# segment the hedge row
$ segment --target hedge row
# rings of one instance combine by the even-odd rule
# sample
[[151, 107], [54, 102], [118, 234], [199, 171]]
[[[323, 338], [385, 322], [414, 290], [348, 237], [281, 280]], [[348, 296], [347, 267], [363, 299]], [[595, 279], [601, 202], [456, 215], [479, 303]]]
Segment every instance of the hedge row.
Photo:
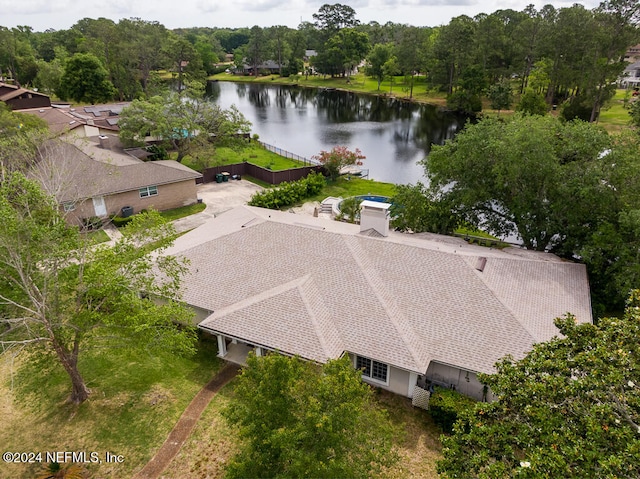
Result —
[[251, 206], [256, 206], [271, 209], [278, 209], [295, 204], [307, 198], [315, 195], [319, 193], [325, 185], [325, 179], [321, 174], [312, 172], [306, 177], [301, 180], [281, 183], [277, 188], [273, 188], [258, 192], [253, 195], [248, 203]]

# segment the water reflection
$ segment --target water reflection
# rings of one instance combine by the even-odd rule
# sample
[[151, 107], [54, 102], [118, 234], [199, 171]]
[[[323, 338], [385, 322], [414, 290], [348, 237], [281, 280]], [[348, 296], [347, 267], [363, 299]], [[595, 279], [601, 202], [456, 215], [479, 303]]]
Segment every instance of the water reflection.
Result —
[[253, 124], [253, 132], [258, 134], [263, 141], [300, 155], [310, 157], [338, 145], [345, 145], [352, 149], [359, 147], [366, 156], [365, 167], [369, 168], [371, 177], [378, 180], [399, 183], [413, 183], [424, 180], [424, 169], [416, 163], [427, 155], [433, 143], [441, 144], [456, 133], [465, 124], [463, 119], [428, 105], [420, 105], [400, 100], [338, 91], [322, 90], [292, 86], [267, 85], [215, 82], [208, 85], [209, 98], [226, 109], [234, 103]]

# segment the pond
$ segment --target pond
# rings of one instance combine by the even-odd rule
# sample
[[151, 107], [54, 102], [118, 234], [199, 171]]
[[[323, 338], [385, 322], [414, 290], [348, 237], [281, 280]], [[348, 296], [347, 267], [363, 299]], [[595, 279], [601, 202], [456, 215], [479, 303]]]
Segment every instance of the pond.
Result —
[[463, 126], [466, 119], [441, 110], [431, 105], [422, 105], [396, 99], [332, 90], [324, 90], [292, 86], [223, 82], [210, 82], [207, 89], [209, 98], [225, 109], [235, 104], [252, 124], [252, 132], [258, 134], [263, 142], [308, 158], [339, 145], [344, 145], [352, 149], [359, 148], [366, 157], [363, 167], [369, 170], [369, 177], [375, 180], [400, 184], [414, 183], [425, 180], [423, 167], [416, 163], [427, 156], [432, 144], [440, 144], [452, 137]]

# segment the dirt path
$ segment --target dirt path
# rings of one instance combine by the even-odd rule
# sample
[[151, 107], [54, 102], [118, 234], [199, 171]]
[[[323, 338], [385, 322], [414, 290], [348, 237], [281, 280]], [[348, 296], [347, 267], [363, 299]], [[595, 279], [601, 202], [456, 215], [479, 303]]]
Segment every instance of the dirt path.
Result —
[[189, 436], [205, 408], [220, 389], [238, 374], [240, 366], [228, 363], [216, 375], [209, 383], [202, 388], [187, 407], [163, 444], [152, 459], [134, 476], [134, 479], [157, 479], [179, 451], [185, 441]]

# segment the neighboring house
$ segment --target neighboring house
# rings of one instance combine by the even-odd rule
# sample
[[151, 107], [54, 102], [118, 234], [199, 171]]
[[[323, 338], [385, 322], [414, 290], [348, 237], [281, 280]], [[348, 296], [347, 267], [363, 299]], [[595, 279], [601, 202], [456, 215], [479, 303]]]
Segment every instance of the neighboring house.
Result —
[[4, 102], [13, 110], [20, 110], [32, 108], [37, 108], [50, 107], [51, 105], [50, 99], [47, 95], [31, 90], [26, 89], [18, 86], [5, 83], [0, 83], [0, 101]]
[[538, 342], [549, 340], [558, 333], [552, 319], [571, 311], [579, 322], [592, 322], [589, 288], [585, 266], [564, 261], [553, 255], [512, 248], [500, 250], [471, 245], [458, 238], [435, 235], [388, 232], [388, 215], [383, 207], [362, 211], [362, 226], [247, 206], [229, 211], [177, 239], [169, 253], [190, 260], [190, 273], [184, 280], [184, 300], [195, 309], [199, 328], [218, 337], [218, 356], [241, 364], [251, 348], [259, 355], [273, 350], [320, 363], [348, 354], [355, 367], [362, 369], [365, 382], [411, 398], [416, 385], [441, 384], [478, 399], [493, 397], [478, 380], [477, 373], [493, 373], [495, 363], [507, 354], [520, 359]]
[[118, 137], [101, 136], [81, 139], [76, 139], [74, 143], [62, 140], [52, 141], [40, 147], [40, 158], [32, 173], [48, 193], [54, 196], [66, 213], [68, 221], [73, 224], [82, 224], [84, 219], [96, 216], [102, 218], [121, 213], [123, 208], [130, 213], [137, 213], [144, 209], [166, 210], [197, 203], [196, 180], [201, 174], [173, 160], [154, 161], [144, 162], [118, 148]]
[[622, 88], [633, 88], [640, 87], [640, 60], [628, 65], [623, 72], [618, 82]]
[[[281, 66], [276, 61], [268, 60], [257, 66], [258, 74], [268, 73], [271, 74], [275, 74], [279, 73]], [[254, 75], [254, 66], [245, 63], [243, 66], [243, 73], [246, 75]]]
[[628, 49], [625, 54], [624, 59], [630, 62], [634, 62], [640, 60], [640, 44], [639, 44], [628, 48]]
[[123, 108], [129, 105], [129, 101], [112, 104], [87, 106], [71, 108], [67, 105], [53, 105], [48, 108], [37, 108], [21, 110], [21, 113], [31, 114], [42, 118], [48, 125], [50, 130], [57, 134], [73, 133], [69, 137], [90, 137], [115, 133], [119, 131], [118, 124], [119, 116]]

